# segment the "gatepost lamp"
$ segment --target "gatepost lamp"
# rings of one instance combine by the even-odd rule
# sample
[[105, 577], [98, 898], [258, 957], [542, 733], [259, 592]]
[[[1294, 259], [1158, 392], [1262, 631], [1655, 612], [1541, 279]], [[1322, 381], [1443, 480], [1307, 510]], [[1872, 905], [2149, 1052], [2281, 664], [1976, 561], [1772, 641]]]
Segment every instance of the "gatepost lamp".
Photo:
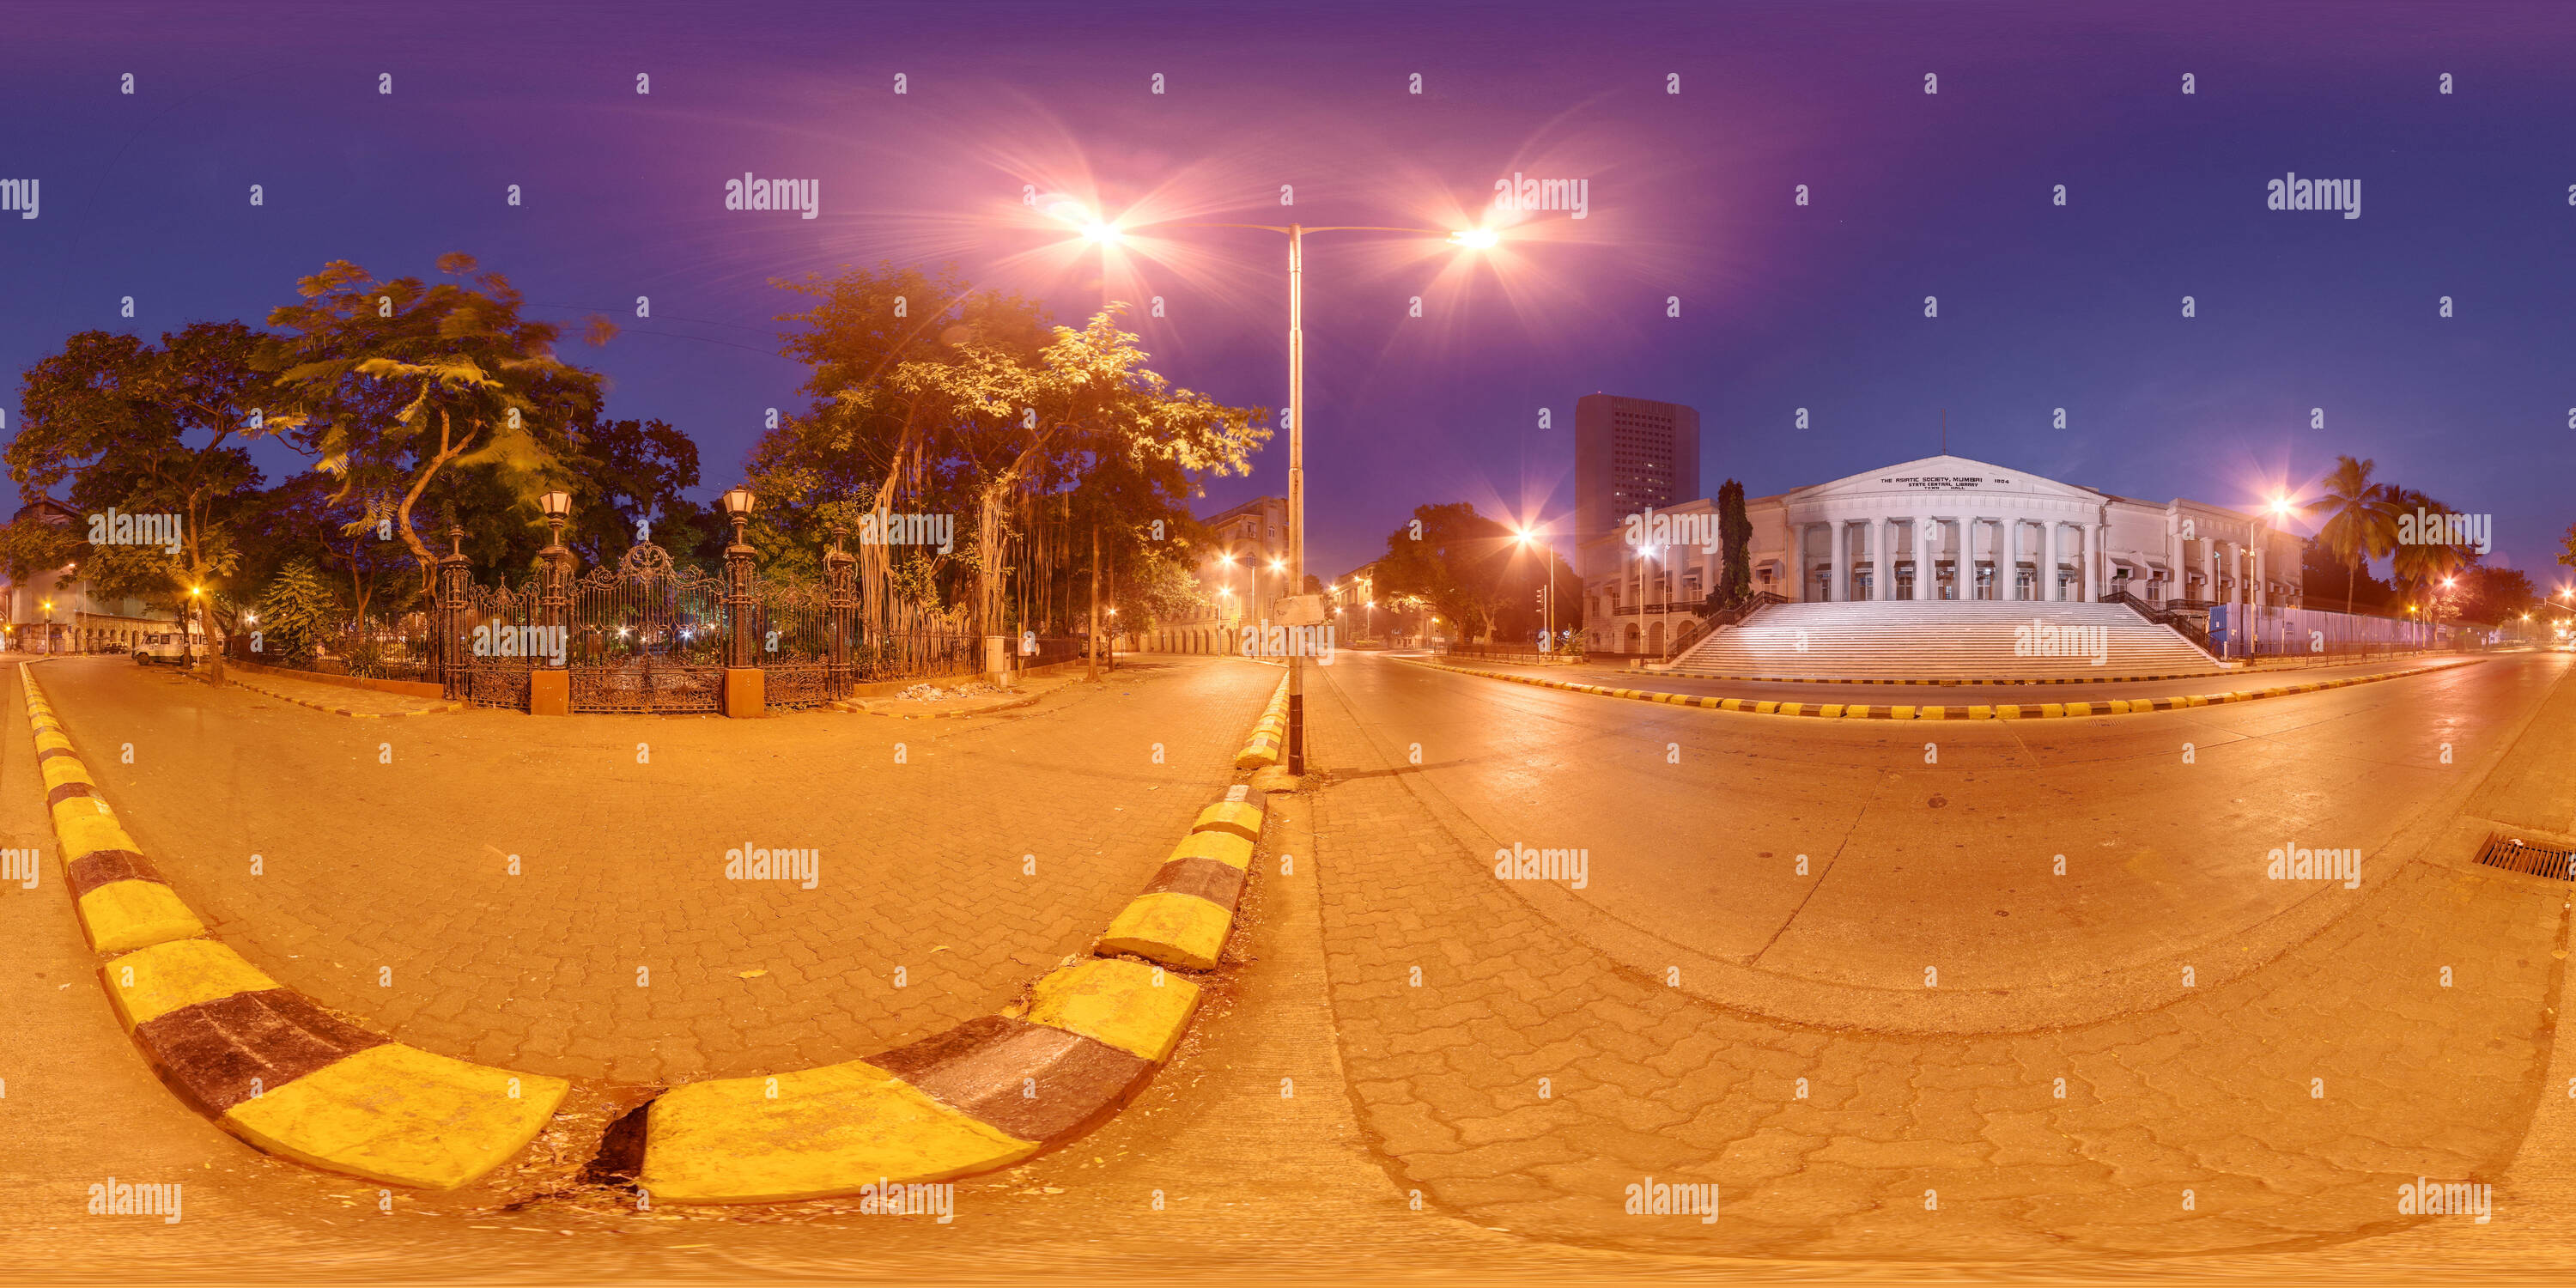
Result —
[[725, 553], [728, 582], [728, 614], [731, 619], [729, 667], [744, 668], [756, 665], [755, 635], [751, 612], [751, 583], [753, 550], [745, 543], [745, 524], [756, 508], [756, 495], [746, 486], [738, 486], [725, 492], [718, 499], [733, 525], [733, 541]]
[[[572, 557], [562, 540], [563, 531], [571, 509], [571, 498], [568, 492], [552, 489], [538, 497], [540, 509], [550, 527], [550, 545], [541, 553], [546, 561], [546, 577], [541, 606], [543, 626], [561, 634], [557, 638], [569, 635], [569, 587]], [[553, 660], [549, 669], [560, 669], [569, 665], [569, 644], [559, 651], [549, 646], [544, 654]]]
[[552, 530], [552, 545], [560, 548], [562, 532], [571, 510], [572, 497], [566, 491], [554, 490], [542, 494], [539, 499], [540, 508]]

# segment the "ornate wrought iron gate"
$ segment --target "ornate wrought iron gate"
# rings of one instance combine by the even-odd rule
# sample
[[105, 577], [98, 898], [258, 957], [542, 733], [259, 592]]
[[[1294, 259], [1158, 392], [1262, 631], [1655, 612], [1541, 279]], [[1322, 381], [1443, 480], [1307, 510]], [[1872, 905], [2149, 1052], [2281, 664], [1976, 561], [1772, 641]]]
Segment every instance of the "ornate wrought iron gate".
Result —
[[614, 568], [596, 568], [573, 585], [569, 644], [570, 706], [576, 712], [717, 712], [722, 704], [722, 651], [727, 627], [722, 581], [694, 571], [676, 569], [666, 551], [648, 542], [633, 547]]

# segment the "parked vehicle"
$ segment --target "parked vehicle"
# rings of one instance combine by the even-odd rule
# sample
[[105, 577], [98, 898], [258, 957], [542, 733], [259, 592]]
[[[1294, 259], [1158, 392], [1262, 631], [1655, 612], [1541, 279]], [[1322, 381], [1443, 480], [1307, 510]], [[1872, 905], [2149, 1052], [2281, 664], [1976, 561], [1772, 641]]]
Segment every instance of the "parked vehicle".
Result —
[[189, 643], [184, 632], [147, 632], [132, 650], [138, 665], [151, 665], [157, 662], [169, 665], [192, 666], [203, 660], [208, 654], [207, 646], [201, 642]]

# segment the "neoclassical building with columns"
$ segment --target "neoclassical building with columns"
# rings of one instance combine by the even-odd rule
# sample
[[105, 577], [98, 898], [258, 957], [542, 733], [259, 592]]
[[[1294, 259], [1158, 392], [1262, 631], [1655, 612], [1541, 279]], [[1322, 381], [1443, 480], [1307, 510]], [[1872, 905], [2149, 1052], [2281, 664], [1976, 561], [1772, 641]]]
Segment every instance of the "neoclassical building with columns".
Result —
[[[2222, 602], [2296, 606], [2300, 595], [2303, 538], [2256, 513], [2177, 498], [2161, 503], [2121, 496], [1952, 455], [1939, 455], [1747, 502], [1753, 587], [1798, 602], [1982, 600], [2097, 601], [2118, 591], [2163, 607], [2197, 611]], [[1592, 536], [1583, 546], [1587, 593], [1586, 646], [1616, 652], [1661, 652], [1665, 637], [1685, 625], [1720, 573], [1722, 553], [1699, 544], [1637, 547], [1623, 530]], [[1715, 500], [1700, 499], [1659, 512], [1714, 534]]]

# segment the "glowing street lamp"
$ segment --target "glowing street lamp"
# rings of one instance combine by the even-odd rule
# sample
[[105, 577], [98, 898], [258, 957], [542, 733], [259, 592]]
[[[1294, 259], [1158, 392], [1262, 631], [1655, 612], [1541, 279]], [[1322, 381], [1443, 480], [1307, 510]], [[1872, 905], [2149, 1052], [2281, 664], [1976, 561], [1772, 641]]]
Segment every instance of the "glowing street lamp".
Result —
[[1547, 643], [1544, 651], [1553, 651], [1555, 643], [1553, 628], [1553, 546], [1543, 540], [1544, 529], [1525, 525], [1515, 530], [1515, 544], [1525, 548], [1535, 544], [1539, 547], [1543, 563], [1542, 601]]
[[[1395, 226], [1279, 226], [1229, 222], [1169, 221], [1154, 226], [1246, 229], [1281, 234], [1288, 238], [1289, 372], [1289, 548], [1286, 571], [1289, 582], [1302, 591], [1304, 571], [1303, 386], [1304, 354], [1302, 330], [1303, 237], [1310, 232], [1385, 232], [1437, 236], [1464, 250], [1487, 249], [1499, 244], [1499, 234], [1491, 228], [1441, 229]], [[1291, 775], [1302, 775], [1304, 758], [1304, 658], [1294, 650], [1288, 660], [1289, 676], [1287, 767]], [[1048, 204], [1046, 213], [1079, 229], [1085, 238], [1106, 248], [1123, 234], [1117, 223], [1067, 198]]]

